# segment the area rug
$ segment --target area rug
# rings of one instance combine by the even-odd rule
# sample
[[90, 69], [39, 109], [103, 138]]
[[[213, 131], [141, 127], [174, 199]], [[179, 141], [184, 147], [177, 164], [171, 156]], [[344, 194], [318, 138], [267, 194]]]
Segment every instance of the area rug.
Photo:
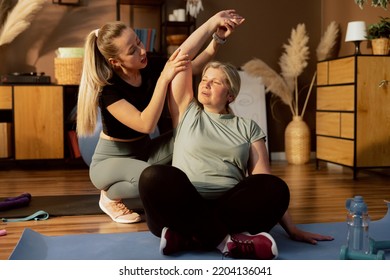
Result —
[[[109, 234], [92, 234], [70, 235], [52, 237], [46, 236], [27, 228], [24, 231], [18, 243], [10, 257], [11, 260], [128, 260], [132, 259], [137, 260], [170, 260], [174, 259], [183, 260], [220, 260], [225, 258], [217, 251], [209, 252], [185, 252], [167, 256], [159, 254], [159, 245], [160, 239], [154, 236], [149, 232], [140, 232]], [[307, 244], [290, 240], [281, 227], [277, 226], [270, 232], [277, 242], [279, 253], [278, 260], [335, 260], [339, 259], [341, 246], [345, 244], [346, 240], [346, 223], [342, 222], [337, 223], [325, 223], [303, 224], [297, 226], [302, 229], [327, 235], [332, 235], [335, 239], [331, 241], [320, 242], [316, 245]], [[382, 220], [371, 222], [370, 234], [373, 239], [379, 241], [390, 240], [390, 215], [386, 215]], [[385, 258], [390, 260], [390, 251], [386, 250]]]
[[[25, 207], [18, 208], [5, 211], [0, 211], [0, 218], [16, 218], [28, 216], [40, 210], [47, 212], [51, 216], [62, 216], [85, 215], [103, 214], [103, 213], [98, 204], [100, 195], [61, 195], [59, 196], [33, 196], [29, 205]], [[138, 199], [125, 199], [124, 203], [132, 209], [139, 209], [143, 207]], [[0, 198], [0, 202], [4, 200], [4, 198]]]

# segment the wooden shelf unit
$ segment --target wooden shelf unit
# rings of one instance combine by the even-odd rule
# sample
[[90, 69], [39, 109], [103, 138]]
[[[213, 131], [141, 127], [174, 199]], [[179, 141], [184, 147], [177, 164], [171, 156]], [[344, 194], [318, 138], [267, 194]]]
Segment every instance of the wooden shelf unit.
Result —
[[121, 11], [120, 9], [121, 5], [128, 5], [131, 7], [130, 8], [138, 6], [140, 7], [145, 6], [155, 7], [160, 8], [160, 11], [165, 2], [165, 0], [117, 0], [116, 3], [116, 18], [117, 20], [121, 20]]
[[[194, 31], [196, 27], [196, 19], [188, 15], [187, 16], [187, 20], [183, 22], [173, 21], [168, 21], [168, 6], [165, 0], [145, 0], [147, 1], [139, 0], [116, 0], [116, 19], [121, 21], [121, 5], [130, 5], [130, 19], [134, 18], [134, 12], [133, 7], [147, 7], [158, 8], [160, 11], [160, 16], [159, 37], [156, 41], [160, 42], [160, 51], [161, 55], [166, 56], [167, 52], [167, 45], [166, 36], [168, 35], [177, 33], [190, 35]], [[134, 27], [131, 21], [129, 26]]]
[[353, 168], [353, 177], [356, 178], [358, 169], [371, 168], [390, 168], [390, 56], [357, 55], [317, 63], [317, 99], [316, 120], [317, 162], [321, 160], [339, 164]]

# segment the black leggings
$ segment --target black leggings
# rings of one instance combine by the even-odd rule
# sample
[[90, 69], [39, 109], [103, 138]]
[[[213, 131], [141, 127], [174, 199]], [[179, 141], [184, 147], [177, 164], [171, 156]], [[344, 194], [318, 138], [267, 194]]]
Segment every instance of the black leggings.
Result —
[[258, 174], [249, 176], [217, 199], [206, 199], [201, 196], [183, 171], [175, 167], [167, 165], [153, 165], [145, 169], [141, 174], [139, 185], [139, 193], [145, 210], [148, 227], [153, 234], [160, 237], [163, 227], [167, 227], [184, 235], [197, 240], [207, 249], [214, 249], [228, 234], [246, 232], [253, 234], [271, 230], [280, 220], [288, 208], [290, 196], [288, 187], [284, 181], [275, 176], [267, 174]]

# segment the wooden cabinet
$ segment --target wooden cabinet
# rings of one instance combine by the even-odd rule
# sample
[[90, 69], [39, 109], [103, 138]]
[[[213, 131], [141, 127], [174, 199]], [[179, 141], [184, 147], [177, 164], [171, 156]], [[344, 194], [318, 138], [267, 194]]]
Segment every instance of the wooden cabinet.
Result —
[[8, 160], [29, 160], [66, 159], [71, 158], [71, 149], [68, 131], [74, 130], [75, 126], [75, 121], [73, 118], [75, 107], [77, 103], [77, 96], [78, 86], [48, 85], [0, 85], [0, 158]]
[[62, 86], [14, 86], [14, 109], [15, 159], [59, 159], [64, 157], [64, 132], [63, 109], [63, 97]]
[[367, 168], [379, 168], [390, 167], [390, 56], [383, 56], [359, 55], [321, 62], [317, 63], [317, 100], [316, 123], [317, 159], [347, 166], [353, 168], [355, 179], [358, 169]]
[[12, 120], [12, 86], [0, 86], [0, 158], [7, 158], [11, 157], [12, 153], [12, 128], [11, 124]]

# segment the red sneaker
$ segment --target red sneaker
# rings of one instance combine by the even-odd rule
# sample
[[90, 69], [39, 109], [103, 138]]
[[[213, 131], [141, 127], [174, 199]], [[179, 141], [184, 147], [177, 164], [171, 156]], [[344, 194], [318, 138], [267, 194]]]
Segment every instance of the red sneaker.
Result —
[[191, 239], [184, 236], [172, 230], [167, 227], [164, 227], [161, 234], [160, 247], [160, 253], [164, 255], [169, 255], [182, 251], [189, 251], [197, 249], [198, 247], [195, 242]]
[[231, 241], [228, 241], [227, 245], [228, 251], [226, 255], [233, 258], [247, 259], [251, 259], [270, 260], [277, 258], [278, 254], [277, 246], [275, 241], [270, 234], [263, 232], [255, 235], [243, 234], [243, 233], [231, 235]]

